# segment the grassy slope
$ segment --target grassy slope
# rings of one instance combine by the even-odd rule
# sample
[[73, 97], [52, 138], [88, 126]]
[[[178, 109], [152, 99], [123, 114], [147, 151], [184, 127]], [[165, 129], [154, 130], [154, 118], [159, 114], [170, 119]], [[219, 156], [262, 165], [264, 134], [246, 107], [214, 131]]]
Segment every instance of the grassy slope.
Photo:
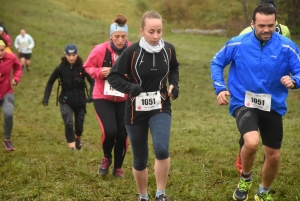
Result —
[[[12, 38], [16, 36], [21, 28], [25, 28], [34, 37], [36, 44], [32, 60], [32, 72], [25, 73], [19, 86], [15, 88], [16, 95], [15, 122], [12, 139], [18, 151], [8, 153], [2, 149], [0, 159], [0, 200], [101, 200], [117, 201], [137, 200], [136, 189], [134, 180], [131, 173], [131, 164], [132, 160], [130, 147], [124, 163], [125, 179], [116, 179], [109, 175], [105, 178], [98, 176], [97, 171], [102, 155], [99, 139], [101, 134], [94, 114], [92, 105], [88, 105], [85, 124], [84, 141], [84, 149], [79, 152], [69, 152], [65, 142], [63, 126], [58, 107], [55, 107], [56, 85], [54, 85], [49, 107], [45, 107], [41, 105], [44, 87], [51, 72], [59, 63], [59, 59], [63, 54], [63, 46], [71, 41], [78, 45], [80, 54], [84, 60], [94, 45], [108, 39], [109, 24], [116, 14], [121, 13], [125, 14], [131, 23], [130, 32], [130, 40], [134, 41], [138, 40], [138, 26], [140, 17], [134, 7], [134, 1], [121, 1], [112, 6], [103, 0], [93, 1], [95, 6], [90, 6], [87, 0], [73, 1], [69, 8], [65, 7], [67, 0], [62, 1], [53, 0], [49, 1], [31, 0], [2, 0], [0, 9], [1, 17], [6, 24]], [[179, 201], [184, 200], [194, 201], [199, 200], [230, 200], [238, 179], [234, 166], [237, 149], [238, 133], [233, 119], [228, 114], [227, 107], [221, 107], [217, 106], [210, 79], [209, 64], [212, 57], [228, 38], [210, 37], [205, 37], [194, 35], [173, 35], [165, 32], [164, 39], [173, 43], [177, 50], [177, 55], [181, 65], [180, 98], [173, 102], [173, 117], [172, 136], [170, 148], [172, 159], [172, 165], [169, 178], [167, 192], [173, 200]], [[299, 177], [297, 173], [299, 150], [299, 112], [297, 104], [300, 97], [298, 91], [291, 93], [288, 103], [290, 109], [284, 119], [285, 127], [285, 137], [282, 152], [282, 164], [280, 172], [273, 186], [276, 200], [300, 200]], [[153, 153], [151, 148], [149, 164], [149, 192], [152, 199], [156, 189], [153, 171]], [[251, 193], [253, 196], [260, 181], [259, 174], [261, 166], [261, 149], [253, 171], [255, 180]], [[98, 17], [90, 17], [92, 13], [103, 13]], [[86, 18], [79, 16], [75, 10], [79, 10]], [[0, 135], [4, 131], [0, 127]]]

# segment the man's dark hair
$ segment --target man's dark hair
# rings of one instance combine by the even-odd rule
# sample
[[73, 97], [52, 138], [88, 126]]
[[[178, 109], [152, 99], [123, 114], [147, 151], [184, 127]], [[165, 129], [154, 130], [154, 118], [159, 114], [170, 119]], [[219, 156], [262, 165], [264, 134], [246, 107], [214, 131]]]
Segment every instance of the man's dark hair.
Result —
[[276, 5], [273, 0], [260, 0], [260, 4], [264, 4], [267, 3], [276, 8]]
[[257, 6], [253, 12], [252, 19], [254, 23], [256, 20], [256, 14], [258, 13], [266, 15], [270, 15], [275, 14], [275, 22], [277, 19], [277, 12], [276, 8], [267, 3], [263, 4], [261, 4]]

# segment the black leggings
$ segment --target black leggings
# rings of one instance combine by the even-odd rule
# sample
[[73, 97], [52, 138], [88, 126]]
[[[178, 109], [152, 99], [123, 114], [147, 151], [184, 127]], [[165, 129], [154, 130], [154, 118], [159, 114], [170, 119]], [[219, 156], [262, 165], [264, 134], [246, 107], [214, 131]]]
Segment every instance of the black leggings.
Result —
[[125, 112], [125, 102], [114, 102], [103, 99], [94, 99], [93, 102], [97, 118], [102, 131], [101, 142], [104, 154], [104, 157], [108, 158], [112, 158], [112, 151], [114, 148], [114, 169], [121, 168], [124, 160], [127, 149], [128, 144], [127, 139], [127, 134], [124, 122]]
[[[71, 106], [67, 104], [63, 103], [60, 103], [60, 109], [61, 113], [65, 126], [65, 135], [68, 143], [70, 143], [75, 142], [75, 138], [74, 134], [75, 134], [79, 137], [82, 135], [83, 129], [84, 120], [86, 112], [86, 105], [80, 106]], [[75, 126], [75, 132], [73, 129], [73, 114], [74, 112]]]

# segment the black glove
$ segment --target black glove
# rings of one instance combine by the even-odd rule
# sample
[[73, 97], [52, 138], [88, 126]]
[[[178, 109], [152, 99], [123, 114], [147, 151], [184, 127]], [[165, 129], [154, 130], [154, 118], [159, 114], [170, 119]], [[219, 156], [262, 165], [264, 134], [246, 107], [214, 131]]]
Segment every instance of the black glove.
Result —
[[138, 84], [132, 84], [131, 89], [129, 92], [130, 95], [135, 97], [139, 95], [143, 90]]
[[179, 87], [175, 86], [174, 87], [171, 92], [173, 95], [172, 99], [174, 100], [178, 97], [179, 93]]
[[93, 102], [93, 98], [92, 97], [88, 97], [86, 100], [87, 103], [89, 103]]
[[48, 105], [48, 101], [47, 100], [43, 100], [42, 103], [45, 107], [46, 106]]

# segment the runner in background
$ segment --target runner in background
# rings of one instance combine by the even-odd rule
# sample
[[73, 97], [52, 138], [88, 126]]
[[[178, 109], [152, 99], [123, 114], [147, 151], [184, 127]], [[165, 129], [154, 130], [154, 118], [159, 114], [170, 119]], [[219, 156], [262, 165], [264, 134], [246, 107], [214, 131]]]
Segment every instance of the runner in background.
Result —
[[17, 50], [18, 50], [19, 54], [20, 61], [22, 65], [22, 68], [23, 70], [25, 65], [26, 67], [26, 69], [29, 73], [30, 69], [30, 64], [31, 64], [30, 60], [32, 55], [32, 49], [33, 49], [35, 44], [33, 39], [30, 35], [26, 33], [25, 29], [21, 29], [20, 33], [21, 34], [17, 36], [14, 42], [14, 45]]
[[[21, 65], [17, 58], [14, 54], [6, 52], [6, 48], [7, 46], [6, 42], [0, 39], [0, 105], [4, 118], [4, 125], [3, 123], [4, 131], [4, 135], [5, 139], [3, 145], [7, 151], [11, 151], [16, 150], [11, 140], [11, 136], [13, 127], [13, 123], [14, 101], [14, 92], [12, 86], [17, 86], [20, 81], [22, 74], [22, 70]], [[12, 79], [10, 78], [12, 73]]]
[[9, 48], [11, 45], [11, 39], [9, 35], [5, 32], [3, 27], [1, 25], [0, 28], [0, 35], [4, 38], [5, 38], [6, 41]]
[[[95, 86], [93, 92], [93, 102], [97, 119], [102, 132], [101, 139], [103, 154], [102, 162], [97, 172], [102, 176], [106, 176], [112, 163], [114, 164], [112, 174], [118, 177], [123, 177], [124, 175], [122, 168], [123, 163], [126, 153], [128, 144], [127, 141], [127, 132], [124, 124], [125, 106], [125, 101], [127, 98], [127, 94], [121, 93], [113, 89], [108, 83], [107, 78], [112, 66], [117, 60], [124, 50], [131, 44], [127, 39], [128, 31], [127, 20], [125, 16], [120, 14], [118, 15], [110, 26], [110, 39], [107, 41], [94, 47], [94, 48], [90, 53], [84, 65], [86, 72], [90, 74], [91, 77], [95, 79]], [[126, 79], [125, 73], [122, 79]], [[112, 154], [114, 151], [114, 157]]]
[[[81, 136], [82, 136], [84, 124], [84, 120], [86, 113], [86, 103], [92, 102], [91, 93], [90, 94], [90, 98], [86, 96], [87, 90], [87, 86], [85, 80], [86, 78], [90, 85], [90, 91], [92, 92], [94, 84], [94, 80], [86, 73], [83, 67], [83, 62], [81, 58], [78, 54], [77, 46], [74, 44], [69, 44], [65, 46], [65, 56], [61, 57], [61, 62], [57, 68], [55, 68], [48, 81], [46, 86], [42, 103], [42, 104], [47, 107], [53, 84], [58, 78], [59, 84], [62, 89], [60, 94], [58, 98], [60, 105], [60, 110], [65, 127], [65, 136], [70, 150], [72, 151], [76, 149], [81, 151], [82, 145]], [[74, 123], [73, 120], [73, 115], [74, 117]]]

